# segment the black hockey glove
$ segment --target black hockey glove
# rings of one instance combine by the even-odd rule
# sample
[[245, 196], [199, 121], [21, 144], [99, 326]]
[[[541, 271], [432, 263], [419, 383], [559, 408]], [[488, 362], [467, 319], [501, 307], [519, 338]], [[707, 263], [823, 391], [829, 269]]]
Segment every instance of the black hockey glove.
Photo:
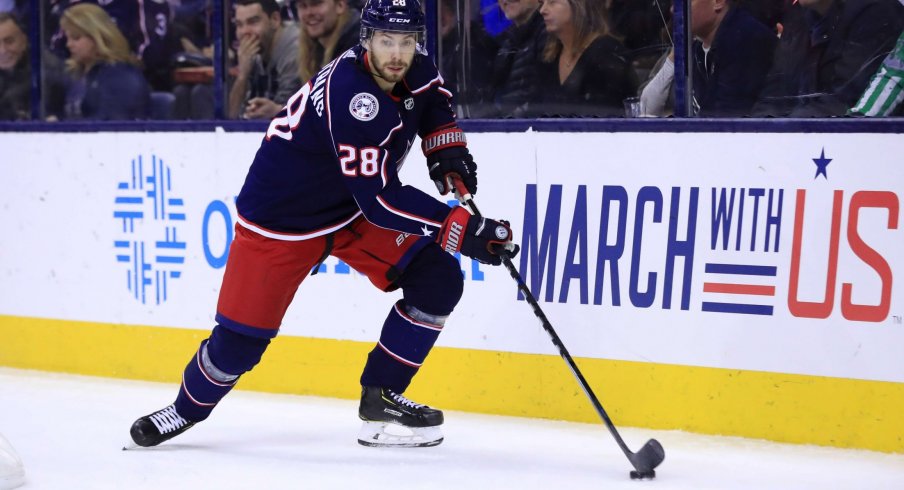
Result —
[[444, 222], [438, 237], [437, 241], [444, 250], [450, 253], [459, 252], [482, 263], [493, 265], [500, 265], [502, 260], [501, 255], [506, 255], [510, 258], [514, 258], [519, 252], [519, 246], [511, 241], [513, 234], [507, 221], [476, 217], [470, 214], [465, 208], [459, 206], [454, 208]]
[[427, 161], [430, 178], [433, 180], [440, 194], [444, 195], [454, 190], [449, 182], [449, 178], [456, 178], [462, 181], [472, 195], [476, 194], [477, 188], [477, 166], [467, 148], [463, 132], [456, 127], [452, 127], [426, 136], [423, 142], [423, 148]]

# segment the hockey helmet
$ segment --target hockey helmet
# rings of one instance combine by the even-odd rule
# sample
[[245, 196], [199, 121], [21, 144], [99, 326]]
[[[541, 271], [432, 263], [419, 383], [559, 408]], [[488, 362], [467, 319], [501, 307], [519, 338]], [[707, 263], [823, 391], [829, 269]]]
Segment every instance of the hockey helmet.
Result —
[[417, 37], [417, 52], [423, 55], [427, 54], [425, 47], [426, 30], [425, 15], [419, 0], [367, 0], [361, 14], [361, 24], [360, 41], [363, 46], [376, 30], [406, 33], [415, 33]]

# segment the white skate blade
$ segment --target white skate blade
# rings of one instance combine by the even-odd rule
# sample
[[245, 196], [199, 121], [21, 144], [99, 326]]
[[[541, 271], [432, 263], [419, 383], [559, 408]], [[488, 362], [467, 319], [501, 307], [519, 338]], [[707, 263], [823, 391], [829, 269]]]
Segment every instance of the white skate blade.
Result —
[[122, 449], [123, 451], [137, 449], [141, 447], [133, 441], [129, 440], [126, 444], [123, 445]]
[[438, 445], [443, 441], [443, 435], [440, 426], [418, 428], [414, 428], [386, 422], [375, 422], [365, 421], [357, 436], [359, 444], [370, 447], [400, 447], [404, 448], [423, 447], [430, 447]]

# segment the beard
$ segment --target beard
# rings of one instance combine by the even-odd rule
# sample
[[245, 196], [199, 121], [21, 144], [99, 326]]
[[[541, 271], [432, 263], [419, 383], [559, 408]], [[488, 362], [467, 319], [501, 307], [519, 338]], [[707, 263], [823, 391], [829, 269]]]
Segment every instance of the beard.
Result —
[[[375, 58], [374, 63], [375, 70], [378, 76], [391, 83], [397, 83], [401, 81], [410, 69], [410, 65], [401, 61], [391, 62], [383, 62]], [[389, 66], [396, 70], [388, 70]]]

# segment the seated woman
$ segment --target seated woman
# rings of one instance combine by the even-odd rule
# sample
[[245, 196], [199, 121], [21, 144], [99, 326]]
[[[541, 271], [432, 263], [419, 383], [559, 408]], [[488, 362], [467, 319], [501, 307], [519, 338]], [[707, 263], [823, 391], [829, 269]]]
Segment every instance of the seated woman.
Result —
[[72, 76], [67, 87], [65, 117], [69, 119], [118, 120], [141, 119], [148, 117], [150, 104], [150, 88], [142, 73], [138, 60], [130, 51], [128, 42], [107, 13], [95, 4], [81, 3], [70, 7], [63, 12], [60, 23], [67, 39], [66, 45], [70, 53], [65, 65]]
[[541, 99], [530, 112], [538, 116], [573, 116], [620, 117], [624, 115], [623, 100], [635, 94], [638, 83], [636, 74], [626, 57], [627, 51], [620, 41], [611, 36], [607, 26], [604, 2], [597, 0], [544, 0], [540, 9], [549, 35], [543, 57], [546, 62], [540, 75], [542, 91]]

